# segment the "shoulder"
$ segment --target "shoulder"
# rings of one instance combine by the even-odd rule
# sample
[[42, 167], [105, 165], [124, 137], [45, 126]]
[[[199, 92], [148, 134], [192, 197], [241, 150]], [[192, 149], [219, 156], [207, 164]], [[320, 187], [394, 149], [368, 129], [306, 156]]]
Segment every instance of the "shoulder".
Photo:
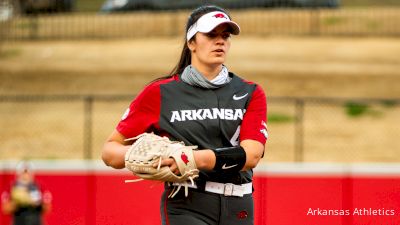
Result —
[[260, 94], [265, 95], [263, 88], [258, 84], [255, 82], [247, 80], [231, 72], [230, 73], [231, 78], [232, 76], [232, 81], [237, 84], [241, 84], [242, 85], [247, 86], [253, 90], [256, 94]]
[[160, 91], [160, 86], [171, 83], [177, 80], [179, 76], [175, 75], [174, 76], [165, 78], [160, 78], [153, 81], [146, 85], [138, 95], [137, 94], [136, 100], [141, 100], [139, 99], [151, 96], [159, 95]]
[[177, 74], [173, 76], [164, 78], [159, 78], [153, 81], [146, 85], [143, 91], [154, 91], [155, 89], [159, 89], [161, 85], [163, 85], [171, 83], [177, 81], [179, 79]]

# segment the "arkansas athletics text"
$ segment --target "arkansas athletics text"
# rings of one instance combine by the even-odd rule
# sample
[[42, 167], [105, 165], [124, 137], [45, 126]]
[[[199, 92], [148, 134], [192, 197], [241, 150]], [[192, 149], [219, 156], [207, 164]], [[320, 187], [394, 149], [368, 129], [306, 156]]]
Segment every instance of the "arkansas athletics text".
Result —
[[365, 208], [355, 208], [351, 210], [349, 209], [324, 209], [316, 208], [318, 209], [309, 208], [307, 212], [307, 215], [312, 216], [351, 216], [349, 215], [358, 216], [394, 216], [395, 214], [395, 210], [391, 209], [379, 208], [381, 209]]

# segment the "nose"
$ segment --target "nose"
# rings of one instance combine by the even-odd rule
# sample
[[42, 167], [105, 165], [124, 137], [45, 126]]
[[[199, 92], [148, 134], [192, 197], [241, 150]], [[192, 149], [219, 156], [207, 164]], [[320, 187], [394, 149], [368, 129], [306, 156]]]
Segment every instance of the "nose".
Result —
[[220, 45], [224, 45], [226, 40], [224, 39], [222, 35], [218, 35], [216, 38], [216, 44]]

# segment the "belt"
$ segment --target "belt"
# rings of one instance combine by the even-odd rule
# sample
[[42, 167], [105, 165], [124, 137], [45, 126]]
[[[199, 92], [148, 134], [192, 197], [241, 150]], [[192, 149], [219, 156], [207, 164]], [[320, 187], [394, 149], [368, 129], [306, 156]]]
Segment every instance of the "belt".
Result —
[[[232, 196], [243, 197], [244, 194], [251, 194], [252, 192], [252, 182], [248, 183], [239, 185], [237, 185], [230, 183], [222, 183], [207, 181], [205, 185], [205, 191], [207, 192], [219, 194], [223, 194], [225, 196]], [[195, 183], [194, 185], [190, 184], [188, 186], [189, 188], [198, 189], [197, 185]], [[171, 185], [175, 186], [179, 186], [179, 183], [174, 183]]]

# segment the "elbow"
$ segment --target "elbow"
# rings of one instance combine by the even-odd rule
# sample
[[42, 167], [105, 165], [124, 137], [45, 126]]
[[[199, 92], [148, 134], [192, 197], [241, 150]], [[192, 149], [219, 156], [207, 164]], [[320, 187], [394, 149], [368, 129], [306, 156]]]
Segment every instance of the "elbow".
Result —
[[118, 160], [117, 160], [112, 157], [107, 156], [107, 154], [102, 154], [102, 159], [105, 164], [106, 165], [115, 169], [120, 169], [125, 168], [125, 167], [124, 163], [122, 163]]
[[105, 164], [105, 165], [110, 166], [112, 165], [111, 161], [112, 162], [111, 158], [107, 152], [105, 151], [103, 151], [101, 156], [102, 160]]
[[246, 164], [245, 166], [246, 170], [250, 169], [254, 169], [258, 164], [261, 159], [261, 155], [256, 154], [258, 155], [246, 156], [249, 158], [246, 160]]
[[257, 166], [261, 159], [263, 155], [265, 147], [264, 145], [257, 141], [251, 140], [245, 140], [241, 142], [241, 146], [242, 146], [246, 153], [246, 161], [245, 165], [243, 169], [244, 170], [254, 169]]
[[115, 169], [121, 169], [125, 167], [125, 163], [124, 160], [119, 159], [117, 156], [110, 151], [108, 151], [105, 149], [104, 149], [101, 156], [102, 160], [105, 164], [106, 165]]

